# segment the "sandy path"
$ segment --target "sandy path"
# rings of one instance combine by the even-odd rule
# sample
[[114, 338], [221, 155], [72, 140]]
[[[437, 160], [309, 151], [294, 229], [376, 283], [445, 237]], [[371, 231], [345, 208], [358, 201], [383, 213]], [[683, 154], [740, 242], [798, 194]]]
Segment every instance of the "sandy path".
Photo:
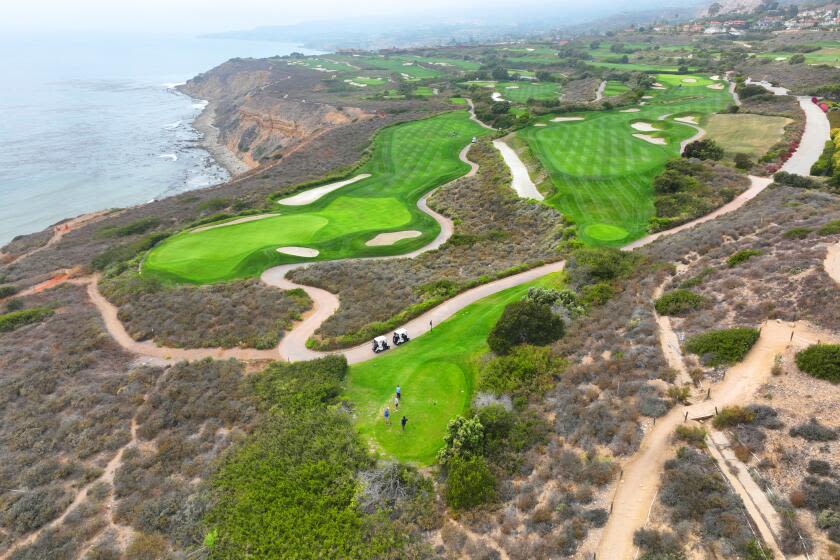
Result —
[[603, 99], [603, 95], [608, 82], [604, 81], [601, 81], [596, 91], [595, 97], [595, 101], [599, 101]]
[[[677, 372], [675, 380], [675, 385], [680, 385], [691, 384], [692, 381], [685, 364], [680, 347], [679, 339], [672, 327], [670, 317], [666, 316], [660, 315], [654, 309], [654, 314], [657, 324], [660, 343], [663, 354], [669, 367]], [[667, 277], [656, 289], [653, 294], [654, 301], [663, 295], [665, 287], [672, 279]]]
[[517, 193], [520, 198], [543, 200], [544, 198], [531, 179], [530, 175], [525, 165], [514, 150], [502, 139], [497, 139], [492, 142], [494, 147], [500, 152], [505, 163], [510, 170], [512, 175], [511, 188]]
[[334, 191], [346, 186], [367, 178], [371, 177], [371, 174], [363, 173], [349, 179], [313, 188], [292, 196], [278, 200], [278, 204], [290, 206], [299, 206], [309, 204]]
[[826, 257], [823, 263], [826, 273], [838, 284], [840, 284], [840, 243], [836, 243], [828, 248]]
[[471, 98], [465, 98], [468, 105], [468, 110], [470, 114], [470, 119], [478, 124], [484, 128], [490, 130], [495, 130], [494, 128], [486, 124], [477, 118], [475, 114], [474, 108], [474, 104]]
[[8, 255], [9, 263], [27, 258], [44, 250], [58, 243], [68, 233], [81, 227], [98, 221], [108, 216], [116, 216], [121, 212], [107, 209], [91, 213], [84, 214], [55, 225], [52, 228], [53, 232], [52, 237], [43, 245], [20, 255]]
[[728, 203], [708, 214], [686, 223], [671, 229], [651, 234], [635, 241], [623, 247], [623, 250], [633, 250], [649, 244], [658, 239], [685, 230], [741, 208], [745, 203], [754, 198], [772, 182], [772, 179], [762, 177], [750, 176], [751, 185], [749, 189]]
[[750, 517], [755, 524], [762, 538], [775, 557], [784, 559], [785, 557], [778, 545], [782, 524], [779, 513], [774, 509], [767, 496], [751, 476], [745, 465], [736, 457], [728, 439], [724, 433], [712, 429], [707, 439], [709, 454], [716, 460], [721, 471], [742, 501]]
[[657, 420], [656, 424], [646, 435], [639, 450], [633, 458], [623, 466], [624, 475], [617, 488], [612, 512], [604, 529], [597, 552], [597, 558], [622, 559], [633, 559], [636, 553], [633, 538], [636, 529], [644, 525], [651, 504], [658, 490], [662, 468], [670, 453], [672, 433], [679, 424], [683, 423], [687, 412], [689, 419], [704, 418], [714, 414], [715, 407], [721, 408], [728, 405], [747, 403], [768, 378], [776, 355], [784, 352], [790, 346], [801, 348], [821, 340], [834, 340], [832, 335], [817, 330], [802, 321], [794, 325], [772, 321], [764, 324], [760, 338], [742, 362], [729, 369], [723, 381], [712, 386], [712, 395], [710, 399], [688, 407], [678, 406]]
[[827, 116], [818, 105], [813, 103], [810, 97], [798, 97], [798, 101], [806, 116], [805, 129], [798, 148], [782, 167], [780, 170], [809, 177], [812, 165], [816, 162], [822, 153], [826, 141], [830, 140], [830, 126]]

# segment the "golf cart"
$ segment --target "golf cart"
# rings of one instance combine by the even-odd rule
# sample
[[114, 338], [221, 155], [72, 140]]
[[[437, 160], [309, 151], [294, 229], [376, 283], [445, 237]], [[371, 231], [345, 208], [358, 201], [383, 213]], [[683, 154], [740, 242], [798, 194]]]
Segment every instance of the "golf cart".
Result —
[[372, 347], [374, 353], [380, 353], [390, 348], [390, 346], [388, 345], [386, 337], [382, 336], [376, 336], [373, 341], [373, 349]]
[[409, 341], [410, 340], [408, 335], [406, 329], [399, 329], [394, 331], [392, 339], [395, 345], [400, 345]]

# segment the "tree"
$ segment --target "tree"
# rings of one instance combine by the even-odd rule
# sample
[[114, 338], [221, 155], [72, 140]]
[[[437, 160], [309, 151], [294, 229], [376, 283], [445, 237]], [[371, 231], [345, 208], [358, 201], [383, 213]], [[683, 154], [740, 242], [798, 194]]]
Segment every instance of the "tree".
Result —
[[699, 185], [697, 179], [676, 169], [667, 169], [654, 178], [654, 189], [657, 194], [671, 194], [688, 190]]
[[715, 2], [709, 6], [708, 11], [708, 15], [710, 16], [714, 16], [721, 12], [722, 6], [719, 2]]
[[496, 480], [485, 459], [479, 456], [467, 458], [455, 458], [449, 463], [446, 491], [446, 500], [450, 507], [457, 510], [470, 509], [479, 505], [493, 501], [496, 495]]
[[508, 71], [504, 68], [499, 66], [500, 67], [495, 67], [492, 71], [491, 75], [494, 80], [500, 81], [504, 81], [509, 79], [509, 75]]
[[686, 158], [695, 158], [703, 160], [711, 160], [718, 161], [723, 158], [724, 152], [722, 148], [714, 141], [710, 139], [704, 139], [689, 143], [686, 147], [682, 155]]
[[743, 170], [749, 169], [753, 166], [753, 162], [747, 154], [741, 153], [737, 153], [734, 157], [734, 161], [736, 168]]
[[514, 302], [506, 306], [500, 318], [495, 325], [489, 335], [487, 341], [491, 349], [498, 354], [503, 355], [509, 353], [514, 346], [521, 344], [545, 345], [555, 341], [563, 336], [565, 330], [563, 320], [552, 312], [548, 305], [527, 301]]
[[802, 54], [795, 54], [789, 58], [788, 63], [793, 65], [794, 64], [800, 64], [805, 62], [805, 56]]
[[462, 416], [458, 416], [448, 422], [447, 432], [444, 436], [444, 447], [438, 451], [437, 457], [438, 462], [445, 465], [453, 458], [470, 456], [482, 453], [484, 446], [484, 428], [478, 417], [466, 418]]

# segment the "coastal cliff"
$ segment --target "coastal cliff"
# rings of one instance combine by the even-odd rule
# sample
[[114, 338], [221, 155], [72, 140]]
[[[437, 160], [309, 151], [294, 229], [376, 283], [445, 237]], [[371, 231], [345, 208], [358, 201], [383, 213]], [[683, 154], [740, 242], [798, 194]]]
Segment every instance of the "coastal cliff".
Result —
[[312, 91], [318, 87], [311, 79], [291, 79], [294, 70], [285, 65], [279, 65], [270, 60], [234, 59], [194, 78], [181, 87], [181, 92], [210, 102], [202, 115], [194, 124], [205, 135], [205, 145], [234, 175], [276, 161], [300, 148], [316, 137], [328, 131], [352, 123], [374, 118], [375, 114], [356, 107], [340, 107], [312, 99]]

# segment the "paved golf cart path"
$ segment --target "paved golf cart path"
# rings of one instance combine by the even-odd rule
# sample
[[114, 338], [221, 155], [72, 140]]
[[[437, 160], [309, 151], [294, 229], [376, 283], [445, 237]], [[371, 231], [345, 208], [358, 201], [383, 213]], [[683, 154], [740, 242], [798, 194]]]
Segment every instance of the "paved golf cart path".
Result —
[[770, 321], [762, 326], [760, 337], [743, 361], [728, 370], [723, 381], [711, 386], [711, 398], [686, 407], [679, 405], [658, 420], [645, 436], [639, 449], [632, 459], [623, 465], [623, 476], [618, 485], [613, 504], [613, 511], [605, 525], [597, 551], [597, 558], [608, 558], [612, 560], [633, 559], [636, 553], [633, 537], [636, 530], [644, 526], [652, 503], [659, 487], [662, 469], [671, 452], [671, 438], [676, 427], [684, 422], [686, 412], [689, 420], [713, 416], [716, 408], [748, 402], [756, 392], [770, 377], [775, 355], [784, 353], [790, 346], [799, 349], [820, 341], [840, 341], [840, 337], [816, 329], [805, 322], [789, 323]]
[[601, 81], [596, 91], [595, 101], [599, 101], [603, 99], [604, 97], [604, 92], [607, 85], [607, 81]]
[[[822, 340], [840, 340], [832, 334], [820, 332], [803, 322], [796, 323], [794, 328], [774, 322], [764, 324], [761, 336], [744, 361], [730, 369], [722, 382], [712, 387], [712, 399], [687, 407], [677, 407], [664, 417], [658, 419], [654, 428], [645, 435], [639, 450], [624, 467], [624, 474], [614, 498], [613, 511], [604, 527], [596, 557], [615, 559], [634, 558], [635, 550], [633, 535], [637, 529], [643, 526], [659, 486], [662, 468], [669, 455], [671, 434], [689, 411], [689, 419], [714, 414], [714, 408], [746, 402], [764, 382], [770, 371], [776, 354], [783, 353], [789, 344], [800, 347]], [[647, 236], [624, 247], [625, 250], [632, 250], [650, 243], [660, 238], [692, 227], [738, 209], [765, 189], [772, 182], [770, 178], [750, 176], [751, 185], [749, 189], [722, 207], [707, 215], [672, 229]], [[811, 165], [822, 153], [823, 142], [803, 142], [789, 160], [795, 166]], [[806, 115], [806, 134], [819, 136], [829, 120], [817, 106], [818, 112], [807, 110], [800, 100]], [[674, 353], [666, 351], [666, 359], [674, 359]]]

